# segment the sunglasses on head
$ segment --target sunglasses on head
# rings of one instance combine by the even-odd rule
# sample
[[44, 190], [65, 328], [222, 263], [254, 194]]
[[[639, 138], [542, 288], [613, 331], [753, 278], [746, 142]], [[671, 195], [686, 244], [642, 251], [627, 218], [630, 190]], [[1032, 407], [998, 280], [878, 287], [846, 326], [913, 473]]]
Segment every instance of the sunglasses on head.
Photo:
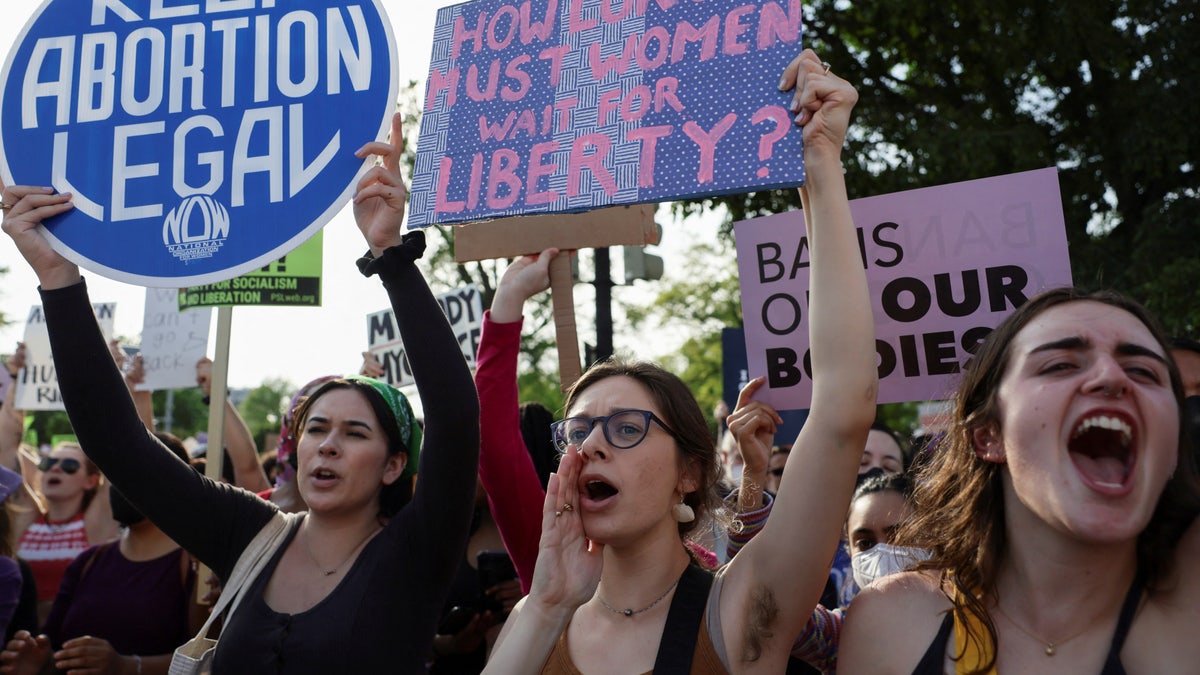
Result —
[[38, 469], [43, 472], [47, 472], [57, 465], [59, 465], [62, 471], [68, 474], [74, 474], [80, 469], [82, 464], [79, 460], [72, 458], [43, 457], [38, 464]]

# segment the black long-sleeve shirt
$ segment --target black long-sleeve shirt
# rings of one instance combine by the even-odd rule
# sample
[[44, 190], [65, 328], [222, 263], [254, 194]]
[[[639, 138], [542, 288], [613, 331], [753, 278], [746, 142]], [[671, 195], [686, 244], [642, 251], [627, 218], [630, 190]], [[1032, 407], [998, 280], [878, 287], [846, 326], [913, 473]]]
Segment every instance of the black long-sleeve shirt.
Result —
[[[422, 671], [436, 630], [436, 621], [457, 564], [465, 554], [473, 504], [479, 448], [479, 408], [473, 382], [454, 335], [416, 266], [409, 246], [392, 247], [371, 264], [387, 288], [425, 411], [424, 440], [419, 462], [419, 483], [412, 499], [363, 550], [340, 584], [321, 602], [305, 612], [288, 616], [268, 608], [262, 594], [287, 544], [281, 548], [252, 586], [222, 633], [214, 663], [216, 673], [413, 673]], [[173, 539], [225, 579], [241, 553], [276, 508], [246, 491], [202, 477], [160, 444], [142, 425], [94, 318], [84, 282], [67, 288], [41, 292], [63, 399], [82, 448], [127, 499]]]

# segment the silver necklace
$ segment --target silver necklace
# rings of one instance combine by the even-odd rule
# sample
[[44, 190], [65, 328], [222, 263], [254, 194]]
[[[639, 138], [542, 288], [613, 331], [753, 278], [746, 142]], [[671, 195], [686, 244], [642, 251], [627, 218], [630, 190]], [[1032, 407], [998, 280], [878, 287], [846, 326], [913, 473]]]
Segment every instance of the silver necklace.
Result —
[[305, 531], [304, 543], [306, 552], [310, 560], [317, 569], [323, 576], [327, 577], [337, 573], [340, 568], [353, 557], [364, 544], [375, 534], [380, 530], [377, 528], [368, 533], [351, 551], [349, 555], [333, 568], [327, 569], [323, 568], [316, 558], [312, 551], [307, 528]]
[[645, 612], [659, 604], [671, 591], [675, 589], [679, 582], [678, 577], [673, 584], [656, 599], [646, 606], [636, 610], [632, 608], [619, 609], [612, 606], [608, 603], [597, 593], [596, 596], [602, 605], [611, 612], [630, 618], [638, 614]]

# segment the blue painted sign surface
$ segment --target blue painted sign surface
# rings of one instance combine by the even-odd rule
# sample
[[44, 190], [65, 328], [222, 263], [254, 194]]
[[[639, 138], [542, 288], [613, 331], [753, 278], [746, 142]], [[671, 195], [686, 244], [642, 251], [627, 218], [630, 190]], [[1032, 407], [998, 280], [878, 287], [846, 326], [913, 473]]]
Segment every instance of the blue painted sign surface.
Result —
[[145, 286], [173, 288], [222, 281], [270, 263], [311, 237], [345, 205], [367, 163], [352, 154], [365, 142], [385, 136], [398, 90], [394, 39], [380, 0], [326, 0], [318, 4], [269, 0], [46, 0], [29, 22], [7, 58], [0, 84], [0, 172], [7, 184], [48, 185], [74, 196], [75, 209], [44, 224], [55, 248], [81, 266], [108, 277]]
[[798, 185], [804, 181], [800, 133], [787, 109], [793, 94], [777, 90], [782, 70], [800, 53], [801, 0], [476, 0], [440, 9], [437, 19], [409, 210], [409, 225], [420, 226], [530, 213], [584, 211], [608, 205], [660, 201]]

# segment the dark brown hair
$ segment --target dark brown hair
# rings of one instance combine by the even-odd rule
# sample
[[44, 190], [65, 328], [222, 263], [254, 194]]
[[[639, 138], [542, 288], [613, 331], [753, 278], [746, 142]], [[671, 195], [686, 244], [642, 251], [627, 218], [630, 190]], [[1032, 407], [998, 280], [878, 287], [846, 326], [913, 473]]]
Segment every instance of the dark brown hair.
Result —
[[[341, 389], [348, 389], [358, 392], [367, 400], [386, 435], [387, 443], [387, 452], [389, 457], [403, 453], [408, 456], [408, 450], [401, 438], [397, 419], [382, 396], [370, 385], [354, 380], [338, 378], [326, 382], [310, 395], [301, 400], [295, 407], [292, 415], [290, 431], [298, 446], [313, 405], [320, 398], [331, 391]], [[381, 520], [392, 517], [412, 499], [412, 481], [403, 475], [391, 484], [382, 486], [379, 498], [380, 510], [378, 514]]]
[[[915, 516], [903, 525], [896, 539], [898, 544], [926, 548], [933, 557], [916, 568], [936, 570], [957, 590], [954, 610], [969, 627], [968, 614], [980, 618], [989, 636], [970, 634], [966, 638], [982, 645], [986, 637], [997, 645], [997, 632], [985, 607], [995, 601], [997, 568], [1006, 548], [1004, 506], [1001, 477], [1002, 465], [977, 457], [973, 436], [975, 430], [1000, 425], [998, 390], [1011, 360], [1010, 346], [1019, 332], [1035, 318], [1050, 308], [1079, 301], [1099, 302], [1128, 312], [1146, 326], [1165, 355], [1168, 351], [1167, 341], [1151, 315], [1138, 302], [1113, 291], [1089, 292], [1074, 288], [1060, 288], [1036, 295], [1008, 316], [983, 342], [968, 365], [954, 397], [954, 408], [949, 429], [933, 450], [927, 464], [920, 467], [914, 492]], [[1151, 590], [1167, 575], [1177, 540], [1200, 511], [1200, 493], [1197, 489], [1195, 464], [1188, 450], [1183, 414], [1183, 390], [1179, 371], [1171, 359], [1167, 359], [1171, 387], [1175, 396], [1180, 429], [1177, 445], [1178, 466], [1165, 487], [1149, 523], [1137, 538], [1137, 566]], [[981, 672], [989, 670], [994, 663], [987, 663]]]
[[698, 489], [684, 496], [684, 502], [694, 510], [696, 517], [693, 521], [679, 524], [680, 536], [686, 536], [708, 516], [717, 512], [721, 502], [717, 490], [720, 468], [715, 446], [703, 413], [692, 392], [681, 379], [656, 364], [642, 361], [628, 362], [614, 358], [594, 364], [570, 388], [565, 396], [564, 409], [569, 411], [580, 394], [589, 387], [605, 379], [621, 376], [628, 377], [643, 385], [662, 412], [663, 418], [674, 432], [680, 458], [684, 465], [694, 467], [698, 474]]

